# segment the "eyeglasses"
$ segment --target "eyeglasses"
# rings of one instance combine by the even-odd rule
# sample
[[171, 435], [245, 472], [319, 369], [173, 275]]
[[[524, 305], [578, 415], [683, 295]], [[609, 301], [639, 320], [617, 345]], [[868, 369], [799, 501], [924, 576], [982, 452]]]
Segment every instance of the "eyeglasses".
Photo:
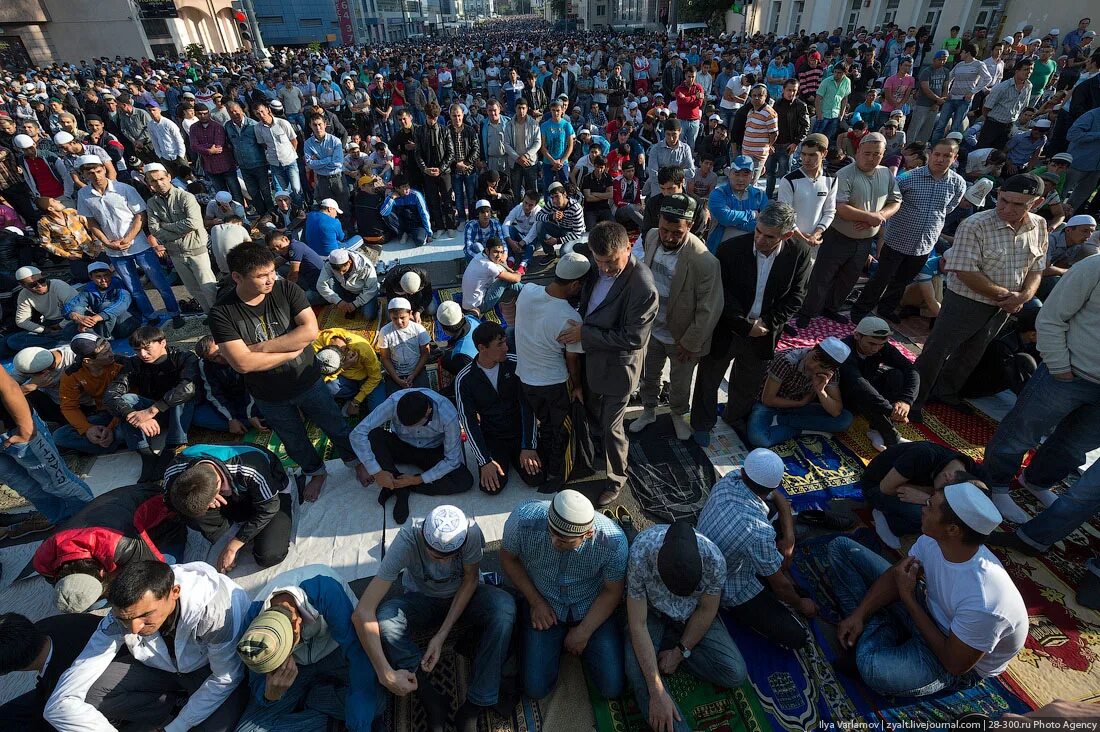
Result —
[[44, 277], [39, 277], [30, 280], [24, 283], [24, 286], [29, 289], [34, 288], [45, 285], [48, 279]]

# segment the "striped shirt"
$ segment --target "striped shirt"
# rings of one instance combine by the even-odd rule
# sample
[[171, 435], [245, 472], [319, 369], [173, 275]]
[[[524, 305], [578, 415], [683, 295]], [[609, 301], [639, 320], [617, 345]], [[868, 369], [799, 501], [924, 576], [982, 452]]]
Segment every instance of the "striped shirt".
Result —
[[799, 95], [805, 99], [809, 100], [811, 104], [824, 75], [824, 70], [823, 66], [819, 64], [816, 68], [807, 67], [798, 73], [799, 87]]
[[743, 154], [759, 159], [766, 159], [769, 153], [772, 136], [778, 134], [778, 115], [771, 106], [766, 105], [760, 109], [751, 111], [747, 117], [742, 146]]
[[1044, 219], [1036, 214], [1028, 214], [1028, 220], [1018, 232], [998, 215], [995, 208], [972, 215], [959, 225], [953, 244], [945, 256], [945, 268], [948, 273], [948, 290], [973, 300], [991, 305], [997, 305], [996, 301], [971, 289], [958, 276], [957, 272], [979, 272], [997, 285], [1017, 293], [1029, 273], [1041, 271], [1044, 267], [1048, 245], [1047, 225]]
[[[556, 210], [551, 204], [549, 195], [547, 195], [540, 209], [534, 213], [535, 223], [551, 222], [565, 231], [564, 235], [560, 237], [562, 245], [578, 240], [586, 231], [583, 208], [580, 196], [570, 196], [561, 221], [553, 221], [553, 215]], [[533, 226], [525, 240], [529, 243], [533, 243], [538, 226]]]
[[1028, 105], [1031, 98], [1031, 87], [1030, 83], [1025, 82], [1022, 89], [1018, 89], [1014, 78], [1005, 80], [994, 86], [986, 98], [983, 106], [988, 110], [987, 117], [1003, 124], [1012, 124], [1017, 120], [1020, 114]]
[[974, 59], [970, 62], [959, 62], [953, 68], [949, 80], [948, 99], [962, 100], [966, 95], [972, 95], [986, 87], [991, 80], [992, 76], [987, 66], [981, 61]]
[[506, 521], [503, 533], [502, 548], [520, 561], [538, 592], [552, 607], [559, 622], [578, 621], [584, 618], [606, 583], [624, 582], [628, 559], [628, 543], [621, 527], [598, 511], [594, 518], [593, 536], [584, 540], [575, 550], [560, 552], [551, 543], [548, 521], [550, 501], [530, 501], [515, 507]]
[[933, 250], [945, 223], [946, 216], [958, 206], [967, 188], [965, 179], [956, 172], [949, 170], [937, 180], [925, 165], [909, 172], [898, 184], [902, 199], [902, 205], [897, 214], [886, 223], [885, 241], [891, 249], [910, 256], [921, 256], [929, 254]]

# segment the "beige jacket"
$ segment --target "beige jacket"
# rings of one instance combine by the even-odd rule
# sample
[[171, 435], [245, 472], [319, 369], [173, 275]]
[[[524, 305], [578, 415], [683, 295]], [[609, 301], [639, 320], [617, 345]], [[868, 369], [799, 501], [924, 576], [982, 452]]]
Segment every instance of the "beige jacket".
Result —
[[[690, 232], [678, 259], [669, 294], [666, 326], [678, 344], [687, 350], [703, 356], [710, 352], [712, 334], [724, 307], [724, 301], [719, 262], [707, 249], [703, 241]], [[648, 268], [652, 263], [659, 244], [659, 230], [655, 228], [647, 232], [644, 249], [644, 261]]]

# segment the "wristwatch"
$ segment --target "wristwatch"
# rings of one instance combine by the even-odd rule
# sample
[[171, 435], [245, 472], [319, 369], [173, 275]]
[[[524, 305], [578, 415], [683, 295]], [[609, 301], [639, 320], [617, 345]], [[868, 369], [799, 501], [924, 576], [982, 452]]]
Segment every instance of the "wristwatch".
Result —
[[678, 642], [676, 647], [680, 652], [682, 656], [685, 660], [690, 658], [692, 651], [685, 646], [680, 642]]

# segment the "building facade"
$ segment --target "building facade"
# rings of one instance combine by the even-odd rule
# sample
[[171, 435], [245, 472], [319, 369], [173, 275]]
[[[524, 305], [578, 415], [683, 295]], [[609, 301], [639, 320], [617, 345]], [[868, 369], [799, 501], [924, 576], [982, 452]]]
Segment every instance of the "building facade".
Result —
[[0, 45], [24, 53], [35, 64], [47, 64], [56, 61], [73, 62], [103, 56], [145, 57], [181, 54], [189, 44], [200, 44], [211, 53], [233, 52], [242, 48], [229, 0], [173, 0], [177, 17], [163, 18], [143, 18], [141, 8], [146, 8], [146, 16], [154, 6], [164, 7], [168, 3], [145, 0], [0, 0]]
[[361, 44], [376, 43], [393, 43], [442, 30], [444, 22], [444, 7], [462, 7], [462, 0], [252, 0], [261, 34], [267, 46], [300, 46], [316, 43], [327, 46], [343, 45], [346, 41]]

